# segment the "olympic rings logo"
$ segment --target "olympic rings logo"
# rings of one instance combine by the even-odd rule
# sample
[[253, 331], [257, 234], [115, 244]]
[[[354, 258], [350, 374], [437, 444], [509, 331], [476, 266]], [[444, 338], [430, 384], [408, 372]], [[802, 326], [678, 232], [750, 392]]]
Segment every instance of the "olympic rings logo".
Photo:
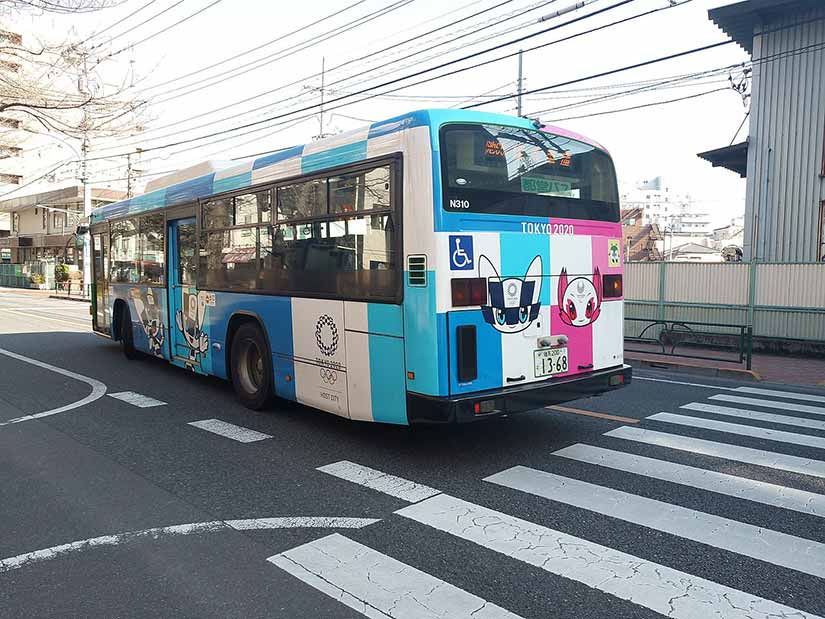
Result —
[[332, 385], [336, 383], [337, 379], [337, 372], [333, 370], [325, 368], [320, 368], [320, 377], [323, 382], [327, 384]]

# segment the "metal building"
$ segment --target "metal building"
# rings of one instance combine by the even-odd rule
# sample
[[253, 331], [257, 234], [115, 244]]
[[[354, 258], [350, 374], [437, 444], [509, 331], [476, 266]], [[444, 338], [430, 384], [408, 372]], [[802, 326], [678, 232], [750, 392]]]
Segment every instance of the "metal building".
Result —
[[709, 17], [731, 38], [751, 54], [753, 65], [749, 138], [747, 142], [699, 154], [712, 163], [747, 175], [744, 252], [744, 259], [765, 262], [812, 262], [825, 260], [825, 0], [748, 0], [708, 11]]

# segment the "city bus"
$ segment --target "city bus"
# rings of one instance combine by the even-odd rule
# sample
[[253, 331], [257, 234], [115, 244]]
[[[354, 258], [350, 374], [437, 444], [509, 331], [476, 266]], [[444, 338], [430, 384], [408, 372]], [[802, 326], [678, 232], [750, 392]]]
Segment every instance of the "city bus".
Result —
[[229, 379], [244, 406], [260, 410], [275, 396], [355, 420], [402, 424], [470, 421], [534, 409], [620, 388], [631, 380], [631, 370], [623, 362], [623, 272], [618, 190], [611, 156], [601, 145], [580, 135], [525, 118], [463, 110], [423, 110], [238, 163], [205, 163], [150, 182], [142, 195], [95, 209], [90, 218], [94, 264], [92, 310], [94, 331], [119, 342], [127, 358], [151, 354], [189, 371]]

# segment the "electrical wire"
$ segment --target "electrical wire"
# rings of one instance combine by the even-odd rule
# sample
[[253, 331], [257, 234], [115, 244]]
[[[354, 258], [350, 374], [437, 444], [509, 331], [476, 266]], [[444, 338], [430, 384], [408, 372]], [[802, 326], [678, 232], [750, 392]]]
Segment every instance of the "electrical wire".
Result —
[[[243, 112], [234, 114], [204, 123], [169, 133], [151, 139], [159, 139], [162, 137], [169, 137], [173, 135], [179, 135], [196, 129], [214, 125], [228, 120], [237, 120], [239, 116], [244, 116], [263, 110], [269, 109], [278, 104], [287, 101], [295, 104], [295, 98], [291, 98], [269, 103], [249, 109]], [[187, 117], [186, 122], [214, 114], [221, 111], [249, 102], [255, 98], [276, 92], [301, 83], [310, 78], [302, 78], [297, 80], [262, 93], [258, 93], [258, 94], [226, 105], [194, 116]], [[152, 133], [167, 128], [179, 125], [179, 122], [172, 122], [151, 129], [144, 133]], [[327, 74], [336, 69], [347, 65], [359, 59], [353, 59], [355, 60], [348, 61], [331, 69], [326, 72]], [[333, 83], [338, 83], [342, 81], [347, 81], [362, 75], [368, 71], [363, 71], [360, 73], [346, 78]], [[556, 0], [550, 0], [548, 1], [542, 2], [535, 5], [529, 10], [533, 10]], [[518, 12], [505, 19], [510, 19], [524, 13]], [[168, 99], [160, 101], [156, 103], [162, 103], [179, 97], [175, 96]], [[379, 67], [375, 67], [369, 71], [371, 71], [393, 63], [387, 63]], [[321, 74], [320, 72], [309, 77], [316, 77]], [[444, 53], [448, 53], [460, 48], [456, 48]], [[505, 33], [499, 33], [493, 36], [496, 37]], [[500, 6], [507, 3], [505, 2], [495, 6]], [[189, 93], [184, 93], [178, 96], [184, 96]], [[457, 40], [455, 39], [451, 39], [447, 43]], [[369, 57], [370, 55], [362, 56], [361, 58]], [[400, 71], [401, 69], [396, 70], [392, 72]], [[198, 89], [199, 91], [205, 87]], [[502, 23], [499, 20], [498, 23]], [[385, 48], [386, 50], [391, 48]], [[422, 52], [416, 52], [417, 54]], [[479, 13], [473, 14], [478, 15]], [[507, 0], [508, 2], [512, 0]], [[410, 57], [408, 56], [404, 58]]]
[[[268, 55], [203, 79], [184, 85], [178, 86], [163, 92], [154, 94], [153, 97], [159, 97], [158, 104], [188, 95], [238, 77], [304, 50], [354, 29], [410, 4], [417, 0], [394, 0], [396, 1], [377, 10], [362, 16], [348, 23], [334, 28], [312, 38], [304, 40], [285, 50], [279, 50]], [[198, 85], [199, 87], [171, 97], [161, 98], [165, 96]], [[233, 75], [229, 75], [241, 68], [246, 69]], [[255, 67], [247, 68], [263, 61], [267, 61]]]
[[213, 0], [213, 2], [184, 18], [136, 42], [123, 47], [120, 49], [107, 55], [110, 58], [121, 53], [127, 49], [131, 49], [156, 37], [199, 15], [223, 1], [224, 0]]
[[556, 118], [546, 121], [551, 123], [600, 116], [629, 111], [669, 104], [697, 98], [725, 91], [730, 91], [730, 88], [719, 88], [694, 94], [672, 99], [644, 104], [628, 107], [581, 115], [560, 118]]
[[254, 52], [277, 42], [280, 42], [313, 26], [315, 26], [354, 8], [366, 2], [368, 0], [358, 0], [358, 1], [325, 16], [315, 20], [311, 23], [303, 25], [283, 35], [281, 35], [271, 40], [213, 64], [182, 75], [179, 75], [166, 81], [144, 87], [139, 93], [143, 93], [149, 90], [180, 81], [181, 80], [216, 67]]
[[[112, 41], [125, 35], [137, 29], [150, 22], [183, 3], [186, 0], [178, 0], [178, 1], [161, 11], [155, 14], [143, 21], [119, 34], [117, 34], [108, 39], [107, 43], [111, 43]], [[106, 43], [101, 43], [91, 47], [91, 51], [97, 49], [103, 46]]]
[[[503, 48], [584, 20], [631, 3], [636, 0], [621, 0], [616, 3], [587, 14], [547, 28], [464, 56], [453, 60], [369, 87], [330, 100], [325, 103], [325, 107], [331, 104], [363, 94], [443, 68]], [[157, 146], [141, 149], [145, 152], [152, 150], [189, 143], [216, 136], [231, 131], [237, 131], [283, 118], [287, 116], [317, 108], [320, 104], [314, 104], [256, 121], [243, 124], [230, 130], [218, 131], [185, 140], [180, 140], [164, 146]], [[489, 64], [517, 54], [517, 53], [501, 57], [435, 77], [431, 77], [396, 89], [407, 88], [471, 69], [484, 64]], [[538, 47], [543, 47], [560, 41], [555, 41]], [[582, 34], [564, 38], [566, 40]]]
[[95, 32], [78, 44], [81, 46], [93, 39], [96, 38], [105, 32], [129, 19], [135, 15], [158, 1], [159, 0], [151, 0], [131, 13], [122, 18], [99, 31]]

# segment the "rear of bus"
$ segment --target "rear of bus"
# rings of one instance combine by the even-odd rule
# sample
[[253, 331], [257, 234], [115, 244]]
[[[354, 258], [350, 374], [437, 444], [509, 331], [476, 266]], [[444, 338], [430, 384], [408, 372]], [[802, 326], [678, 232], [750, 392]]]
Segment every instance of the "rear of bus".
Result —
[[613, 163], [608, 153], [596, 143], [557, 128], [536, 126], [528, 119], [464, 112], [442, 118], [432, 129], [434, 166], [440, 170], [440, 191], [435, 183], [436, 279], [436, 307], [447, 336], [440, 354], [447, 365], [448, 396], [427, 399], [426, 406], [410, 409], [411, 421], [465, 421], [537, 408], [619, 388], [630, 381], [631, 369], [623, 364], [622, 241], [618, 192]]

